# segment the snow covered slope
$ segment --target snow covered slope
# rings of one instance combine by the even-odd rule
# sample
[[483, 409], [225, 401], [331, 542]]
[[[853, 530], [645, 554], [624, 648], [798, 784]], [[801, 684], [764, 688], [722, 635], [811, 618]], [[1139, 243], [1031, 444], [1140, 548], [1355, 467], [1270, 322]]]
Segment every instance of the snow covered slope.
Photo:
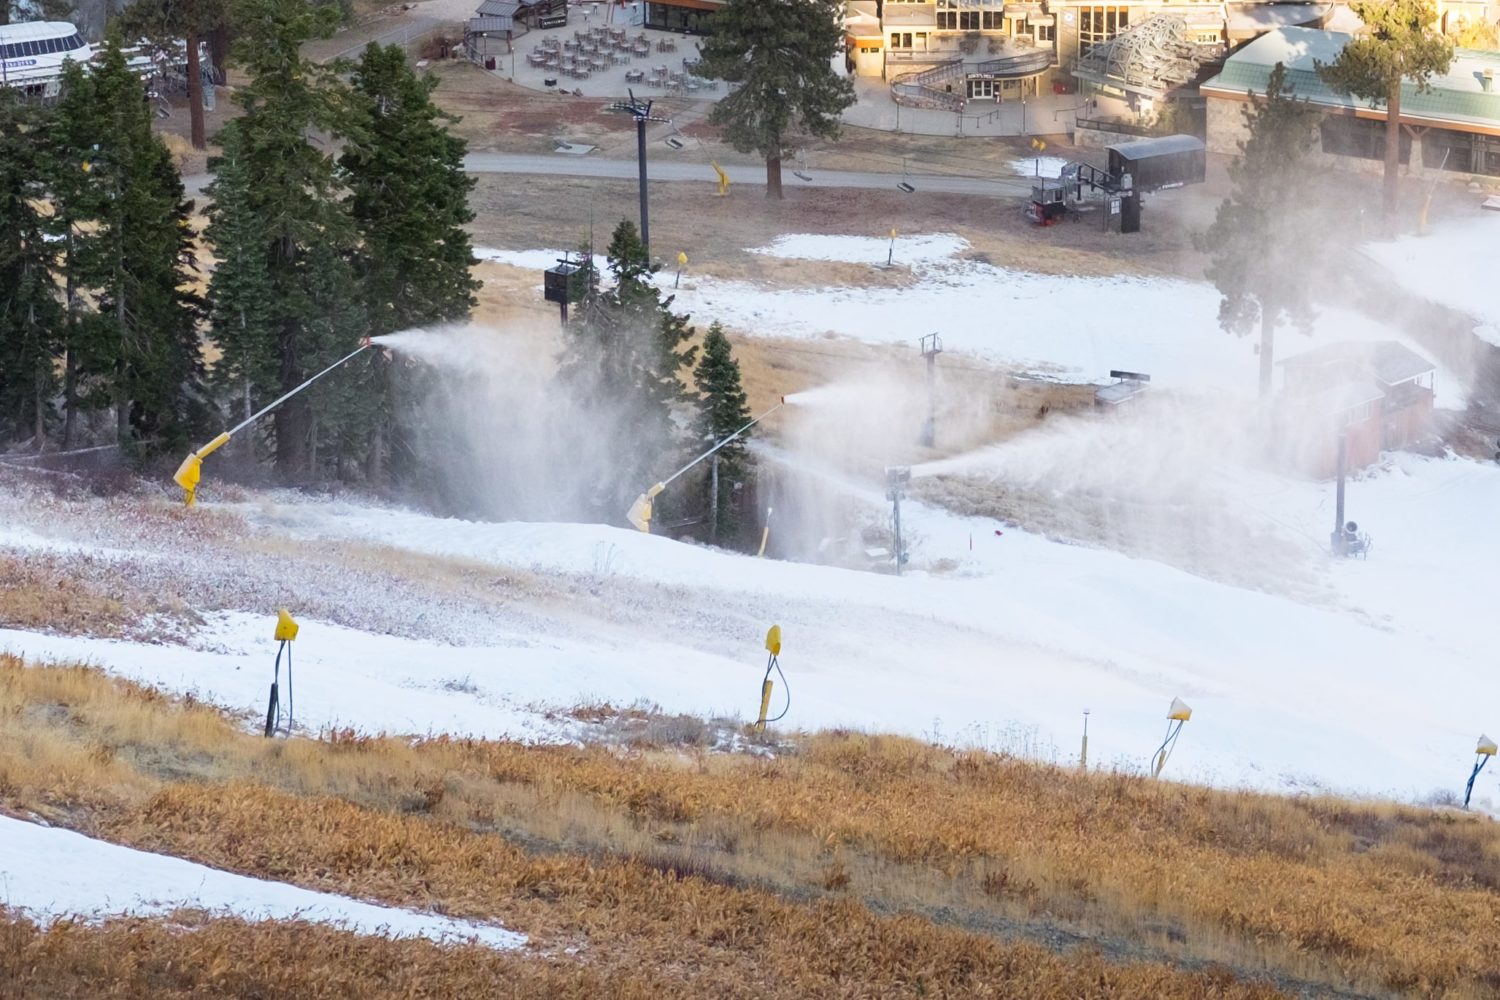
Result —
[[168, 856], [139, 851], [82, 836], [71, 831], [43, 826], [0, 814], [0, 902], [45, 925], [60, 917], [95, 919], [121, 915], [164, 916], [178, 909], [202, 910], [214, 916], [231, 916], [251, 921], [294, 920], [333, 924], [359, 933], [387, 935], [394, 938], [423, 937], [447, 943], [474, 942], [503, 950], [525, 945], [525, 937], [502, 928], [361, 902], [345, 897], [242, 876]]
[[[910, 267], [915, 281], [903, 287], [770, 288], [758, 283], [686, 275], [674, 306], [704, 325], [714, 320], [753, 336], [816, 338], [831, 334], [874, 343], [916, 344], [918, 338], [938, 330], [946, 347], [1063, 380], [1098, 381], [1114, 368], [1151, 374], [1155, 385], [1199, 392], [1225, 391], [1250, 398], [1259, 384], [1255, 337], [1231, 337], [1218, 326], [1219, 294], [1211, 284], [1156, 277], [1091, 277], [1038, 274], [998, 267], [969, 255], [969, 242], [953, 234], [898, 235], [892, 256], [897, 265]], [[885, 238], [792, 234], [751, 252], [791, 259], [884, 265], [892, 244]], [[1278, 347], [1281, 358], [1333, 341], [1394, 339], [1426, 357], [1428, 352], [1395, 329], [1345, 309], [1322, 308], [1311, 337], [1287, 331]], [[481, 260], [539, 269], [562, 254], [550, 251], [504, 251], [479, 248]], [[1435, 405], [1452, 409], [1466, 406], [1464, 383], [1457, 374], [1438, 367]]]
[[[1247, 498], [1301, 540], [1329, 597], [1305, 602], [1219, 583], [1155, 562], [1036, 536], [912, 504], [906, 509], [921, 565], [952, 559], [953, 572], [897, 577], [749, 558], [598, 525], [474, 523], [336, 503], [282, 502], [236, 508], [260, 532], [306, 539], [366, 539], [409, 550], [558, 575], [601, 600], [606, 612], [571, 629], [518, 632], [504, 645], [446, 646], [306, 622], [296, 648], [297, 718], [305, 725], [413, 732], [446, 731], [543, 739], [567, 738], [543, 710], [584, 700], [653, 701], [667, 710], [749, 717], [757, 705], [765, 627], [783, 625], [793, 727], [854, 726], [984, 746], [1065, 762], [1074, 759], [1084, 708], [1090, 709], [1090, 761], [1142, 769], [1162, 736], [1168, 702], [1179, 695], [1195, 708], [1167, 776], [1280, 790], [1318, 788], [1416, 798], [1461, 786], [1478, 732], [1499, 728], [1500, 681], [1490, 663], [1488, 574], [1500, 556], [1500, 541], [1487, 522], [1500, 504], [1500, 469], [1468, 461], [1404, 458], [1351, 485], [1351, 500], [1377, 540], [1369, 561], [1328, 562], [1319, 554], [1331, 515], [1327, 485], [1286, 482]], [[263, 712], [273, 652], [270, 607], [262, 615], [216, 615], [187, 649], [0, 631], [0, 646], [36, 657], [86, 658], [121, 673], [257, 714]], [[1476, 790], [1476, 803], [1498, 800], [1488, 773]]]

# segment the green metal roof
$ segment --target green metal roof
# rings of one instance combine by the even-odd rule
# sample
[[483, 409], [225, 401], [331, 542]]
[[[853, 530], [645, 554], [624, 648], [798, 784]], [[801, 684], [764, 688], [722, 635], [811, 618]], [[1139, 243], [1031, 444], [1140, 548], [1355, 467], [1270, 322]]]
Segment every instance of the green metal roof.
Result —
[[[1315, 69], [1315, 62], [1331, 63], [1351, 38], [1349, 34], [1288, 26], [1268, 33], [1230, 56], [1221, 72], [1200, 87], [1204, 91], [1264, 94], [1274, 64], [1283, 62], [1295, 96], [1325, 106], [1383, 111], [1383, 105], [1336, 93], [1320, 80]], [[1480, 81], [1485, 68], [1500, 78], [1500, 52], [1457, 49], [1449, 72], [1431, 79], [1431, 90], [1420, 94], [1411, 82], [1402, 84], [1402, 116], [1500, 127], [1500, 82], [1493, 93], [1483, 92]]]

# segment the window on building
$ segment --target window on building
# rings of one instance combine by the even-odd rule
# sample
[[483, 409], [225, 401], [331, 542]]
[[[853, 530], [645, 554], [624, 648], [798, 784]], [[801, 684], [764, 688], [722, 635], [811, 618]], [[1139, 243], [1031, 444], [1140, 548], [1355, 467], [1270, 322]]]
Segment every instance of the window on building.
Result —
[[1094, 45], [1110, 40], [1129, 27], [1129, 8], [1122, 6], [1095, 6], [1079, 8], [1079, 51], [1083, 52]]
[[1054, 33], [1055, 29], [1053, 25], [1046, 25], [1038, 24], [1034, 26], [1035, 37], [1038, 42], [1052, 42], [1054, 38]]
[[1441, 129], [1431, 129], [1422, 138], [1422, 163], [1425, 168], [1500, 177], [1500, 138]]
[[[1374, 160], [1384, 160], [1385, 125], [1383, 121], [1342, 116], [1327, 116], [1320, 123], [1321, 148], [1323, 152], [1335, 155]], [[1404, 164], [1409, 162], [1411, 139], [1403, 130], [1400, 139], [1399, 161]]]
[[893, 32], [890, 37], [890, 47], [896, 49], [923, 50], [927, 48], [928, 32]]

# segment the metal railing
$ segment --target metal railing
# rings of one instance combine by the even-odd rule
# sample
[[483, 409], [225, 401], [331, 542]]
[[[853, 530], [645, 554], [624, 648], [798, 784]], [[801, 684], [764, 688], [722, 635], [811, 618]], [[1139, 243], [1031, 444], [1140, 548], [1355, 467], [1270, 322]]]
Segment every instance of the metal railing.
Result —
[[1162, 134], [1160, 130], [1152, 127], [1109, 119], [1079, 118], [1075, 122], [1077, 128], [1087, 129], [1137, 137], [1154, 137]]
[[962, 112], [967, 104], [967, 97], [944, 86], [950, 81], [964, 79], [971, 75], [994, 79], [1020, 79], [1042, 73], [1051, 66], [1052, 54], [1050, 47], [1015, 51], [1000, 57], [967, 62], [962, 59], [953, 59], [928, 69], [904, 74], [893, 79], [890, 85], [892, 99], [899, 105]]

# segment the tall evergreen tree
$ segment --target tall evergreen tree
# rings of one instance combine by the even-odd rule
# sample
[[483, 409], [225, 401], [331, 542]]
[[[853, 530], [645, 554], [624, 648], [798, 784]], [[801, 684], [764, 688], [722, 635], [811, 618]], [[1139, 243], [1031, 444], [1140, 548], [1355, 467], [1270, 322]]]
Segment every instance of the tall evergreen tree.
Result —
[[840, 129], [840, 114], [856, 101], [853, 83], [833, 69], [833, 60], [844, 52], [843, 11], [842, 0], [730, 0], [711, 17], [711, 34], [703, 41], [700, 74], [732, 84], [729, 95], [713, 105], [709, 120], [722, 127], [725, 140], [742, 153], [754, 151], [766, 159], [768, 198], [782, 198], [781, 163], [789, 138], [802, 135], [836, 139]]
[[1387, 226], [1393, 225], [1398, 199], [1400, 144], [1401, 90], [1403, 81], [1410, 81], [1419, 93], [1430, 90], [1431, 76], [1447, 72], [1453, 58], [1454, 44], [1435, 31], [1436, 14], [1430, 0], [1352, 0], [1349, 7], [1364, 23], [1363, 32], [1350, 41], [1331, 64], [1317, 63], [1317, 71], [1324, 82], [1337, 91], [1385, 105], [1387, 119], [1384, 167], [1383, 210]]
[[363, 242], [356, 259], [370, 311], [372, 332], [383, 333], [422, 324], [465, 320], [470, 316], [479, 284], [472, 276], [472, 243], [464, 226], [474, 218], [466, 199], [475, 181], [464, 172], [465, 143], [447, 130], [446, 124], [458, 121], [439, 110], [429, 98], [437, 80], [417, 77], [399, 46], [368, 46], [353, 75], [354, 100], [365, 121], [362, 139], [349, 145], [339, 162], [347, 177], [354, 220]]
[[1286, 69], [1280, 62], [1272, 70], [1264, 100], [1252, 97], [1243, 114], [1249, 138], [1240, 144], [1241, 155], [1228, 167], [1234, 191], [1217, 209], [1215, 222], [1194, 241], [1212, 258], [1207, 272], [1222, 294], [1218, 320], [1226, 331], [1245, 336], [1260, 322], [1260, 396], [1268, 396], [1272, 385], [1275, 328], [1284, 319], [1309, 332], [1312, 319], [1310, 262], [1315, 261], [1323, 232], [1305, 207], [1312, 201], [1309, 185], [1314, 172], [1307, 160], [1317, 116], [1304, 101], [1296, 100], [1286, 80]]
[[[601, 469], [593, 498], [595, 515], [616, 521], [644, 486], [666, 474], [681, 455], [683, 440], [675, 415], [693, 404], [681, 375], [695, 358], [697, 347], [685, 346], [695, 333], [686, 316], [671, 312], [673, 297], [663, 297], [654, 282], [635, 223], [623, 219], [615, 230], [605, 257], [614, 282], [608, 287], [595, 286], [569, 322], [558, 374], [579, 396], [595, 400], [593, 434], [609, 443], [605, 451], [614, 457], [614, 468]], [[676, 498], [667, 497], [668, 509]]]
[[[230, 16], [240, 33], [233, 52], [251, 80], [234, 95], [243, 112], [237, 123], [235, 170], [243, 169], [244, 177], [220, 187], [210, 215], [222, 232], [235, 217], [258, 245], [220, 247], [221, 271], [270, 290], [263, 323], [215, 325], [214, 336], [226, 353], [234, 355], [260, 404], [260, 393], [289, 391], [354, 347], [365, 328], [350, 261], [358, 238], [348, 207], [341, 200], [334, 160], [314, 138], [319, 133], [358, 141], [357, 118], [351, 111], [349, 94], [332, 67], [315, 64], [300, 54], [305, 41], [330, 36], [340, 18], [336, 7], [310, 6], [300, 0], [233, 0]], [[272, 428], [278, 472], [291, 479], [315, 474], [321, 434], [343, 423], [337, 414], [319, 413], [327, 386], [294, 397], [274, 411]], [[210, 291], [220, 321], [231, 312], [218, 301], [230, 291], [217, 272]], [[254, 373], [275, 368], [275, 387], [261, 390]], [[255, 264], [247, 256], [264, 260], [264, 279]]]
[[[708, 448], [744, 427], [751, 419], [747, 398], [742, 386], [740, 367], [733, 355], [731, 346], [720, 324], [716, 321], [708, 328], [700, 358], [694, 370], [694, 383], [702, 399], [698, 428], [700, 438]], [[707, 500], [710, 542], [732, 538], [739, 532], [738, 512], [733, 501], [735, 482], [743, 483], [748, 477], [751, 463], [746, 443], [747, 432], [715, 452], [714, 462], [707, 484]]]
[[12, 89], [0, 88], [0, 401], [0, 445], [8, 438], [31, 437], [36, 448], [42, 448], [56, 382], [56, 361], [62, 350], [60, 333], [62, 310], [53, 270], [58, 255], [46, 238], [47, 222], [39, 207], [46, 195], [43, 182], [49, 171], [43, 139], [47, 118], [34, 107], [23, 103]]
[[[439, 110], [430, 98], [436, 79], [416, 76], [400, 46], [369, 45], [353, 74], [354, 103], [363, 120], [362, 141], [349, 144], [340, 160], [350, 191], [350, 206], [362, 241], [355, 259], [373, 335], [425, 324], [462, 321], [470, 317], [479, 285], [470, 270], [474, 262], [471, 240], [464, 226], [474, 218], [466, 199], [475, 182], [462, 168], [466, 145], [446, 127], [457, 120]], [[353, 425], [341, 445], [341, 455], [356, 450], [364, 455], [365, 473], [374, 481], [384, 480], [386, 456], [393, 444], [390, 368], [401, 361], [378, 355], [360, 363], [361, 392], [350, 404], [372, 409], [362, 425], [369, 437], [361, 438], [360, 425]], [[400, 378], [423, 377], [414, 372], [402, 372]]]
[[250, 417], [256, 399], [267, 398], [279, 388], [276, 352], [274, 291], [268, 268], [269, 223], [254, 211], [251, 195], [251, 176], [246, 162], [240, 124], [234, 120], [217, 134], [223, 154], [208, 162], [214, 178], [204, 191], [212, 201], [211, 220], [204, 234], [219, 259], [211, 283], [210, 331], [221, 353], [211, 372], [211, 381], [221, 396], [230, 400], [230, 412], [239, 420]]
[[75, 319], [68, 338], [69, 365], [90, 387], [82, 403], [113, 408], [120, 444], [149, 438], [157, 447], [175, 449], [185, 442], [202, 416], [202, 360], [197, 327], [202, 303], [191, 290], [193, 274], [191, 206], [167, 148], [151, 130], [151, 117], [140, 78], [128, 67], [116, 33], [111, 33], [87, 75], [70, 65], [63, 80], [66, 96], [59, 106], [57, 188], [60, 225], [67, 226], [68, 282]]

